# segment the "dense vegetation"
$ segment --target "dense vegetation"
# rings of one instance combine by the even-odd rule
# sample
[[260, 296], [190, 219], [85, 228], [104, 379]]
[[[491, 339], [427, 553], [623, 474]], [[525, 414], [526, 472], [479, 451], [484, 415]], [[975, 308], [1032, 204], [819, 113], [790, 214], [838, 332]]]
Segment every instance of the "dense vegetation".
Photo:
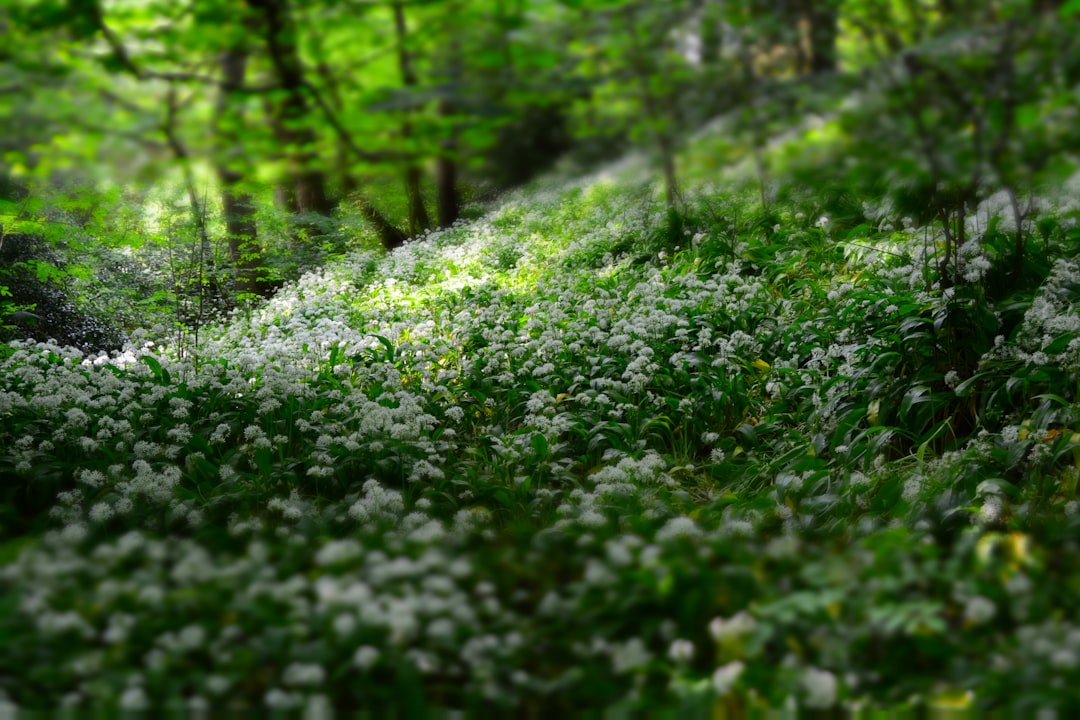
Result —
[[[433, 143], [341, 190], [335, 208], [274, 204], [272, 191], [214, 167], [216, 140], [203, 150], [217, 205], [198, 192], [196, 149], [169, 159], [154, 184], [87, 183], [27, 139], [10, 142], [28, 166], [11, 168], [1, 211], [6, 342], [0, 347], [0, 707], [74, 712], [158, 711], [228, 716], [245, 709], [325, 717], [355, 709], [414, 715], [435, 709], [541, 717], [582, 711], [667, 709], [688, 716], [742, 718], [759, 708], [855, 715], [870, 708], [916, 714], [952, 708], [1063, 716], [1080, 711], [1080, 175], [1076, 3], [812, 3], [792, 41], [770, 24], [784, 18], [750, 3], [536, 3], [524, 36], [532, 73], [569, 66], [545, 43], [586, 22], [612, 42], [606, 62], [631, 73], [589, 75], [590, 98], [573, 81], [554, 90], [557, 101], [501, 97], [509, 110], [483, 131], [504, 141], [477, 145], [476, 166], [456, 177], [459, 206], [451, 222], [422, 221], [414, 184], [447, 139], [422, 124], [447, 121], [446, 106], [416, 112], [382, 152], [416, 145], [401, 132]], [[34, 32], [5, 59], [35, 81], [44, 70], [25, 59], [67, 31], [77, 44], [101, 37], [113, 62], [103, 76], [76, 56], [57, 82], [189, 81], [161, 65], [219, 48], [167, 36], [190, 54], [119, 53], [119, 37], [99, 10], [81, 37], [49, 2], [16, 4], [36, 9]], [[522, 169], [500, 158], [539, 116], [589, 116], [556, 169], [513, 191], [487, 190], [521, 179]], [[691, 74], [684, 57], [645, 49], [622, 13], [653, 12], [662, 38], [705, 16], [727, 33], [744, 33]], [[688, 112], [726, 63], [748, 72], [702, 128]], [[325, 166], [309, 146], [268, 183], [299, 194]], [[246, 135], [248, 171], [263, 168], [255, 156], [304, 145], [303, 137]], [[638, 152], [589, 166], [600, 149], [622, 148], [637, 138]], [[434, 23], [457, 6], [434, 1], [415, 10]], [[245, 236], [223, 207], [245, 196]], [[637, 84], [666, 67], [682, 85]], [[300, 112], [277, 77], [279, 113]], [[313, 124], [334, 155], [344, 134]], [[320, 4], [327, 29], [347, 4]], [[398, 195], [376, 181], [390, 174], [406, 180]], [[23, 119], [41, 108], [0, 105]], [[184, 131], [168, 94], [175, 141]], [[120, 17], [129, 30], [153, 14]], [[822, 40], [824, 8], [835, 32]]]

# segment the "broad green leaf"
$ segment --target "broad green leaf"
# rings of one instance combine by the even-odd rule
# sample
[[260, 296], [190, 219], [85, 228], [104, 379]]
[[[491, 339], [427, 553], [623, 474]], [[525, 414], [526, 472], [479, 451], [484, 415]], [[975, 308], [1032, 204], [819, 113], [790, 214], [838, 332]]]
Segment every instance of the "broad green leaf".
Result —
[[547, 439], [542, 433], [537, 432], [532, 435], [531, 440], [531, 444], [538, 457], [542, 459], [547, 457], [549, 450], [549, 445]]

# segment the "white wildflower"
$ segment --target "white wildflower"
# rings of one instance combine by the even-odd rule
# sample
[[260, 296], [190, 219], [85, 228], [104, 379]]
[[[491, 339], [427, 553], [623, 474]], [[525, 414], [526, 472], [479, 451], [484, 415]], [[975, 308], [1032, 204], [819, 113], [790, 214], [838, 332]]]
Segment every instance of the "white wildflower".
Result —
[[380, 651], [375, 647], [368, 645], [363, 645], [356, 650], [353, 656], [353, 664], [362, 671], [366, 671], [373, 667], [378, 662], [380, 655]]
[[114, 510], [112, 506], [104, 502], [99, 502], [92, 506], [88, 513], [90, 520], [96, 523], [102, 523], [107, 521], [112, 518], [114, 514]]
[[717, 668], [712, 676], [712, 683], [714, 688], [719, 695], [725, 695], [729, 693], [742, 674], [745, 669], [745, 663], [739, 660], [735, 660]]
[[628, 673], [645, 666], [652, 658], [643, 641], [637, 636], [624, 643], [615, 645], [611, 649], [611, 657], [614, 671], [618, 674]]
[[836, 676], [830, 671], [817, 669], [812, 667], [807, 669], [803, 677], [803, 687], [806, 692], [805, 705], [813, 709], [824, 709], [832, 707], [837, 702], [838, 684]]
[[997, 495], [987, 495], [978, 511], [977, 519], [980, 524], [985, 525], [993, 525], [997, 523], [1001, 520], [1004, 508], [1002, 499]]
[[668, 652], [668, 657], [674, 662], [682, 664], [691, 662], [695, 654], [695, 650], [693, 642], [681, 638], [673, 641], [670, 646]]
[[964, 611], [964, 620], [972, 625], [981, 625], [987, 623], [996, 615], [997, 609], [993, 601], [981, 595], [970, 597], [965, 604]]
[[134, 684], [128, 686], [120, 697], [119, 705], [122, 710], [131, 712], [144, 711], [149, 708], [149, 702], [145, 690], [141, 685]]
[[299, 706], [300, 702], [300, 698], [296, 695], [283, 690], [279, 688], [272, 688], [264, 695], [264, 702], [267, 708], [273, 710], [290, 710]]
[[656, 533], [656, 541], [661, 542], [678, 538], [696, 539], [702, 536], [702, 532], [693, 519], [684, 516], [680, 516], [669, 519]]
[[225, 676], [215, 674], [207, 677], [206, 682], [206, 688], [209, 693], [216, 696], [220, 696], [227, 692], [231, 685], [231, 681]]
[[299, 663], [295, 662], [288, 665], [283, 672], [283, 684], [289, 686], [314, 687], [322, 685], [326, 679], [326, 672], [322, 666], [314, 663]]
[[709, 625], [709, 633], [717, 643], [723, 643], [743, 637], [753, 632], [757, 625], [756, 619], [745, 610], [741, 610], [728, 619], [717, 617], [712, 620]]
[[351, 538], [347, 538], [342, 540], [330, 541], [319, 550], [315, 558], [315, 563], [321, 566], [335, 565], [349, 562], [360, 557], [362, 553], [362, 548], [359, 542]]

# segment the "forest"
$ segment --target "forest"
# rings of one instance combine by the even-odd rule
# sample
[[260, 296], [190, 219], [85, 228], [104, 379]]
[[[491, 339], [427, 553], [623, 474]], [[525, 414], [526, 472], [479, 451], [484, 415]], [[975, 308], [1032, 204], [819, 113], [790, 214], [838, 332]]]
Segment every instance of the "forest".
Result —
[[1065, 718], [1080, 714], [1080, 28], [1080, 0], [4, 0], [0, 5], [0, 717], [450, 717], [909, 718]]

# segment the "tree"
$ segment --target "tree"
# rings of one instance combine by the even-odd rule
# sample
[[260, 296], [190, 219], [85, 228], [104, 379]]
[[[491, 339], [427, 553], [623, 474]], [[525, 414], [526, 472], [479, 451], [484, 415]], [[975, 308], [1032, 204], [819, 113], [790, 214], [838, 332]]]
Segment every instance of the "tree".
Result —
[[448, 227], [454, 224], [460, 216], [461, 201], [458, 185], [458, 167], [457, 154], [459, 146], [459, 133], [455, 116], [457, 107], [453, 99], [458, 93], [463, 81], [461, 50], [460, 40], [453, 36], [448, 43], [443, 81], [446, 90], [438, 102], [438, 116], [445, 129], [436, 159], [437, 211], [437, 219], [440, 227]]
[[664, 197], [669, 210], [675, 210], [679, 197], [676, 159], [681, 121], [677, 97], [692, 74], [686, 55], [678, 46], [679, 34], [693, 19], [696, 3], [680, 1], [662, 4], [631, 0], [614, 0], [581, 9], [574, 23], [579, 26], [578, 41], [581, 48], [580, 70], [594, 88], [591, 98], [593, 112], [614, 114], [636, 140], [649, 144], [658, 161], [664, 182]]
[[839, 8], [839, 0], [802, 0], [801, 12], [810, 59], [808, 67], [803, 68], [814, 74], [833, 72], [837, 71], [836, 43], [838, 34]]
[[255, 200], [251, 193], [242, 188], [248, 170], [242, 135], [245, 129], [242, 108], [236, 108], [235, 96], [242, 96], [248, 59], [246, 39], [240, 35], [234, 45], [221, 52], [220, 64], [222, 81], [215, 116], [215, 135], [217, 142], [215, 161], [216, 172], [221, 185], [221, 201], [230, 258], [236, 270], [238, 288], [241, 292], [263, 294], [268, 286], [260, 278], [260, 255]]
[[[427, 229], [430, 223], [424, 202], [421, 184], [422, 174], [419, 166], [415, 161], [411, 160], [406, 163], [404, 171], [404, 180], [408, 211], [409, 234], [414, 236]], [[392, 9], [393, 13], [398, 60], [402, 84], [405, 90], [415, 89], [419, 84], [408, 45], [408, 35], [403, 0], [393, 0]], [[405, 110], [401, 124], [401, 137], [407, 142], [411, 141], [414, 134], [410, 110]]]
[[245, 0], [254, 15], [253, 22], [271, 67], [278, 101], [269, 103], [268, 111], [271, 127], [288, 160], [290, 189], [293, 195], [296, 212], [328, 215], [334, 210], [327, 187], [327, 177], [317, 152], [317, 136], [313, 124], [311, 103], [308, 98], [311, 88], [299, 55], [297, 29], [288, 0]]

